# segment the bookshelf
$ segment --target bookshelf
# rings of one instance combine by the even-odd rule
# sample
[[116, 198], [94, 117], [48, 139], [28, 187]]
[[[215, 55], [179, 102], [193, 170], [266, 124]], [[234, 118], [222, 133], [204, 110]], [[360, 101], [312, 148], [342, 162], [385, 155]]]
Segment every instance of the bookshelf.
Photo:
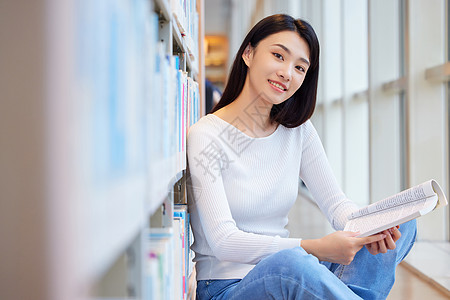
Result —
[[[2, 28], [15, 28], [8, 31], [2, 30], [1, 40], [6, 46], [0, 55], [3, 67], [0, 74], [2, 79], [2, 128], [8, 128], [9, 147], [0, 147], [2, 178], [1, 199], [2, 274], [0, 299], [112, 299], [117, 298], [154, 299], [155, 281], [155, 264], [149, 264], [149, 252], [155, 252], [153, 239], [158, 231], [173, 240], [164, 255], [181, 250], [178, 246], [188, 249], [188, 243], [176, 244], [174, 223], [181, 228], [188, 228], [187, 216], [176, 202], [185, 202], [183, 181], [186, 167], [186, 136], [188, 128], [200, 117], [203, 106], [204, 64], [202, 54], [203, 32], [202, 28], [204, 0], [38, 0], [27, 6], [14, 1], [5, 1], [0, 13]], [[175, 290], [174, 284], [188, 281], [189, 273], [184, 279], [176, 278], [170, 281], [169, 290]], [[173, 294], [174, 299], [187, 299], [189, 292], [186, 284], [181, 296]], [[10, 199], [7, 206], [3, 204], [3, 199]], [[178, 231], [179, 237], [189, 238]]]

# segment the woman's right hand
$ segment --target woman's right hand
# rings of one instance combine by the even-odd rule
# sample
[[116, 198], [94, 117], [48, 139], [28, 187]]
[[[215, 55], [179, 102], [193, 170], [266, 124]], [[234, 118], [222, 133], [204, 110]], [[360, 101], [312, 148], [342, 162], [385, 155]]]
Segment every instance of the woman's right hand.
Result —
[[386, 235], [381, 233], [367, 237], [360, 238], [356, 237], [359, 233], [358, 232], [338, 231], [319, 239], [305, 240], [301, 240], [301, 246], [306, 252], [315, 256], [321, 261], [325, 261], [347, 265], [351, 263], [356, 254], [364, 245], [373, 243], [384, 239]]

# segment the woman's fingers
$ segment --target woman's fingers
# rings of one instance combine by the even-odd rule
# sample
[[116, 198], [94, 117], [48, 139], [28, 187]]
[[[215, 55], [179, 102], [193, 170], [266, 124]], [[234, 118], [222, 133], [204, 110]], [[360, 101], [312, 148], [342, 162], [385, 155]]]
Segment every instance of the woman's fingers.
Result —
[[378, 242], [374, 242], [374, 243], [367, 244], [365, 245], [368, 251], [373, 255], [375, 255], [379, 253], [378, 250]]
[[401, 235], [401, 233], [399, 229], [398, 231], [399, 226], [397, 226], [392, 228], [391, 227], [390, 232], [394, 242], [398, 241], [400, 239]]
[[387, 239], [391, 237], [390, 236], [389, 232], [385, 231], [383, 232], [386, 236], [386, 238], [382, 240], [378, 241], [379, 252], [382, 253], [387, 253], [387, 249], [386, 242], [387, 244]]
[[386, 235], [388, 235], [387, 236], [384, 241], [385, 245], [386, 245], [387, 249], [392, 250], [396, 248], [396, 246], [393, 234], [389, 230]]
[[379, 253], [385, 253], [389, 250], [392, 250], [396, 248], [396, 242], [401, 236], [401, 234], [397, 226], [384, 231], [382, 233], [385, 237], [384, 239], [380, 240], [377, 241], [370, 244], [366, 245], [366, 247], [369, 251], [371, 254], [375, 255]]
[[[377, 234], [368, 237], [358, 238], [358, 245], [364, 245], [371, 254], [376, 255], [380, 253], [387, 253], [388, 250], [392, 250], [396, 248], [396, 241], [400, 239], [402, 233], [398, 230], [400, 226], [396, 226]], [[353, 236], [350, 233], [349, 236]]]
[[364, 245], [372, 243], [377, 242], [386, 238], [386, 234], [382, 233], [381, 233], [370, 236], [361, 238], [359, 238], [360, 245]]

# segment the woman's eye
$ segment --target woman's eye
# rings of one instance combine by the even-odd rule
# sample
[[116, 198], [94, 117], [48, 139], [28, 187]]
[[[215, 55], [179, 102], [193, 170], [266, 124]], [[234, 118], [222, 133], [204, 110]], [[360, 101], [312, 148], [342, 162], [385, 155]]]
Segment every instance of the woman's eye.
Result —
[[279, 59], [283, 59], [283, 56], [281, 54], [277, 53], [273, 53], [273, 55]]
[[301, 66], [296, 66], [296, 69], [302, 72], [305, 72], [305, 69]]

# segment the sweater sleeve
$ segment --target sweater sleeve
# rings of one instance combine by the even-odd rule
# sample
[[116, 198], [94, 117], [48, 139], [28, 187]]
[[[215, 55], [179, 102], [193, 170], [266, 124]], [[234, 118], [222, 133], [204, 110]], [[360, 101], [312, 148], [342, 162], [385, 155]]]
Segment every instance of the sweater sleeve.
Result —
[[356, 204], [346, 198], [337, 181], [327, 158], [322, 144], [318, 135], [312, 123], [308, 120], [305, 124], [303, 142], [302, 156], [300, 170], [300, 176], [311, 193], [314, 199], [323, 213], [324, 213], [335, 230], [343, 230], [347, 221], [347, 216], [352, 212], [358, 208]]
[[[225, 189], [221, 175], [222, 160], [224, 154], [217, 137], [211, 129], [195, 125], [189, 130], [187, 146], [187, 152], [193, 196], [189, 203], [189, 209], [196, 212], [199, 218], [202, 231], [212, 253], [218, 260], [250, 264], [255, 264], [265, 257], [284, 249], [300, 246], [300, 239], [263, 235], [244, 231], [238, 228], [230, 210]], [[193, 228], [195, 235], [196, 228]]]

